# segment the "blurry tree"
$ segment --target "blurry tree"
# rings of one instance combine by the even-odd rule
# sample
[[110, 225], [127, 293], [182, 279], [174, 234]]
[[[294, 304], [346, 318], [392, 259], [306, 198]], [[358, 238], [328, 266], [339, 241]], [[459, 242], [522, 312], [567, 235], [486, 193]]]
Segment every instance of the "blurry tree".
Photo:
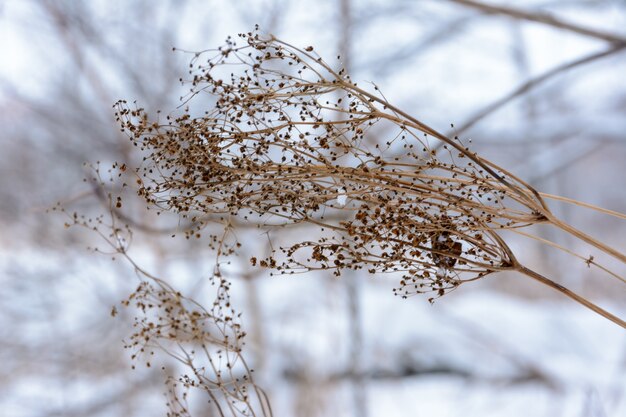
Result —
[[[624, 212], [625, 105], [626, 91], [620, 82], [626, 65], [624, 50], [626, 8], [621, 1], [484, 2], [464, 1], [381, 2], [372, 0], [331, 2], [235, 1], [231, 5], [193, 1], [9, 1], [2, 3], [3, 45], [21, 39], [3, 53], [7, 60], [26, 61], [19, 74], [3, 71], [0, 80], [0, 118], [4, 126], [0, 138], [0, 216], [4, 282], [0, 293], [2, 366], [0, 370], [0, 398], [17, 415], [153, 415], [151, 398], [160, 400], [162, 373], [154, 370], [131, 372], [118, 340], [128, 337], [130, 317], [108, 318], [110, 307], [134, 289], [137, 280], [125, 265], [76, 254], [94, 238], [89, 234], [61, 232], [58, 218], [43, 213], [59, 199], [82, 212], [99, 213], [107, 199], [91, 184], [82, 184], [84, 161], [136, 163], [128, 141], [113, 121], [111, 105], [121, 97], [139, 100], [148, 110], [172, 109], [185, 92], [177, 81], [191, 55], [171, 52], [173, 46], [195, 51], [220, 43], [224, 36], [261, 23], [266, 30], [301, 44], [315, 44], [325, 55], [342, 54], [355, 80], [375, 80], [392, 101], [439, 126], [455, 125], [450, 133], [473, 137], [475, 149], [551, 192]], [[364, 301], [363, 288], [372, 286], [384, 293], [387, 288], [379, 283], [366, 283], [357, 291], [348, 281], [348, 298], [334, 296], [335, 282], [319, 291], [322, 309], [303, 294], [293, 294], [280, 315], [263, 298], [267, 288], [246, 265], [243, 273], [230, 277], [247, 286], [245, 308], [255, 312], [244, 322], [250, 332], [249, 347], [260, 376], [289, 381], [318, 400], [309, 408], [294, 400], [293, 415], [334, 414], [333, 404], [348, 398], [355, 415], [364, 415], [374, 399], [364, 395], [379, 381], [408, 379], [434, 372], [428, 358], [393, 354], [386, 369], [370, 359], [380, 333], [363, 328], [364, 312], [377, 307]], [[142, 247], [156, 271], [197, 277], [180, 284], [199, 291], [205, 284], [202, 275], [213, 268], [202, 244], [166, 239], [179, 228], [175, 219], [145, 216], [142, 206], [129, 206], [120, 211], [137, 231], [135, 246]], [[619, 223], [576, 211], [562, 214], [585, 230], [593, 230], [615, 246], [624, 248]], [[568, 392], [555, 390], [554, 377], [528, 356], [504, 353], [515, 369], [511, 381], [530, 375], [557, 397]], [[587, 286], [577, 268], [565, 269], [561, 275], [586, 295], [624, 297], [604, 280]], [[267, 321], [298, 317], [314, 329], [296, 340], [272, 331]], [[329, 350], [343, 353], [329, 360], [331, 373], [310, 365], [321, 360], [315, 338], [336, 340]], [[442, 373], [481, 380], [482, 375], [469, 374], [451, 360], [438, 367]], [[527, 251], [530, 262], [558, 263], [560, 258], [533, 248]], [[511, 279], [492, 284], [505, 292], [522, 292]], [[393, 350], [412, 352], [411, 338]], [[373, 144], [387, 133], [381, 129], [367, 138]], [[467, 330], [467, 322], [451, 319], [451, 326]], [[329, 324], [319, 318], [326, 314], [337, 316]], [[265, 384], [272, 397], [282, 393]], [[565, 237], [542, 235], [560, 242]], [[484, 342], [490, 348], [500, 342]]]

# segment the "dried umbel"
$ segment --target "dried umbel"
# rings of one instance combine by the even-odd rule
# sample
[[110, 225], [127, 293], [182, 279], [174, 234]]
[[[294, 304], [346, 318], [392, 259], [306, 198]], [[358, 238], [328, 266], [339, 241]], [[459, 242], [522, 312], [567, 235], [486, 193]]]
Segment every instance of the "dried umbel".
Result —
[[218, 274], [212, 278], [217, 289], [217, 296], [210, 309], [206, 309], [194, 300], [184, 296], [159, 278], [149, 276], [149, 280], [144, 280], [123, 304], [127, 306], [134, 305], [142, 314], [135, 318], [134, 331], [125, 347], [132, 351], [132, 359], [145, 362], [149, 368], [155, 351], [163, 352], [184, 365], [188, 372], [178, 377], [168, 376], [168, 416], [175, 417], [189, 416], [192, 408], [188, 402], [189, 390], [201, 391], [218, 415], [269, 416], [271, 412], [266, 394], [253, 382], [251, 370], [242, 356], [243, 341], [245, 334], [239, 323], [239, 316], [230, 305], [229, 283]]
[[[85, 180], [97, 187], [97, 194], [107, 206], [109, 214], [91, 217], [69, 212], [60, 205], [54, 208], [67, 216], [66, 227], [78, 226], [91, 230], [102, 238], [106, 246], [93, 248], [96, 252], [124, 258], [132, 265], [140, 281], [139, 285], [121, 304], [136, 311], [132, 333], [125, 345], [134, 363], [150, 367], [160, 367], [166, 376], [169, 417], [181, 417], [195, 415], [194, 410], [198, 409], [198, 396], [202, 401], [202, 409], [218, 416], [271, 416], [272, 412], [267, 395], [257, 384], [243, 354], [246, 334], [241, 326], [241, 316], [231, 302], [230, 283], [222, 274], [219, 260], [215, 263], [213, 272], [206, 278], [215, 291], [212, 303], [206, 306], [177, 290], [166, 280], [150, 273], [135, 262], [128, 252], [134, 235], [133, 229], [122, 212], [122, 198], [113, 192], [110, 187], [126, 170], [125, 166], [116, 164], [104, 174], [97, 163], [91, 167], [92, 176]], [[218, 254], [229, 255], [238, 246], [237, 242], [229, 243], [225, 234], [214, 238], [218, 245]], [[118, 309], [113, 306], [111, 316], [118, 316]]]
[[241, 220], [272, 227], [302, 223], [318, 226], [319, 234], [277, 249], [268, 258], [250, 260], [284, 274], [323, 269], [339, 274], [345, 269], [365, 270], [371, 273], [400, 272], [403, 276], [396, 293], [405, 297], [415, 293], [431, 292], [438, 297], [466, 282], [499, 271], [514, 270], [545, 283], [626, 328], [625, 322], [521, 264], [498, 232], [548, 222], [625, 263], [626, 256], [566, 224], [552, 214], [540, 193], [512, 174], [477, 155], [457, 139], [448, 138], [390, 104], [373, 84], [369, 91], [356, 84], [343, 70], [336, 71], [316, 54], [312, 47], [301, 49], [277, 39], [253, 32], [240, 35], [242, 46], [230, 38], [222, 48], [197, 53], [190, 66], [191, 88], [186, 104], [209, 100], [210, 109], [196, 115], [189, 107], [178, 116], [160, 116], [154, 121], [142, 108], [130, 108], [125, 101], [117, 103], [117, 118], [136, 146], [146, 153], [143, 165], [136, 169], [140, 193], [151, 205], [193, 219], [195, 226], [188, 234], [199, 234], [209, 216]]
[[[97, 252], [120, 256], [129, 261], [140, 279], [139, 285], [121, 304], [136, 311], [132, 333], [125, 346], [134, 362], [148, 367], [159, 366], [166, 375], [168, 417], [183, 417], [193, 415], [194, 405], [199, 393], [204, 404], [217, 416], [272, 416], [272, 411], [267, 396], [254, 380], [252, 372], [243, 355], [246, 334], [243, 330], [240, 321], [240, 315], [231, 303], [229, 281], [221, 274], [219, 261], [208, 279], [215, 290], [215, 296], [211, 305], [205, 306], [178, 291], [164, 279], [150, 273], [138, 265], [127, 252], [133, 236], [132, 228], [119, 222], [121, 199], [112, 193], [101, 194], [109, 209], [110, 217], [104, 216], [90, 217], [76, 213], [70, 214], [61, 206], [54, 207], [68, 216], [66, 227], [77, 226], [89, 229], [100, 235], [109, 249], [93, 248]], [[107, 187], [99, 168], [95, 166], [91, 180], [103, 190]], [[110, 314], [117, 317], [118, 309], [114, 306]], [[230, 253], [231, 249], [225, 249], [225, 254]]]

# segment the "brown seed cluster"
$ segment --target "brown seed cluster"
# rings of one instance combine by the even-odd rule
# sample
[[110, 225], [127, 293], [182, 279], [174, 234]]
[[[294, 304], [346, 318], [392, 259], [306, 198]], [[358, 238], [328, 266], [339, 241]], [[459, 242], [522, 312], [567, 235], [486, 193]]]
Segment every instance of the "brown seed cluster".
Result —
[[[127, 252], [133, 239], [133, 230], [129, 224], [121, 223], [124, 217], [119, 210], [122, 199], [115, 191], [106, 191], [121, 178], [126, 169], [124, 165], [115, 164], [104, 173], [98, 164], [90, 166], [92, 175], [86, 181], [97, 187], [97, 194], [108, 209], [109, 215], [89, 216], [68, 212], [61, 204], [52, 209], [66, 215], [66, 227], [83, 227], [99, 235], [105, 243], [106, 248], [92, 248], [96, 252], [124, 258], [130, 262], [141, 280], [139, 286], [121, 304], [126, 307], [132, 307], [137, 313], [134, 319], [133, 331], [125, 346], [129, 350], [134, 364], [141, 364], [149, 368], [160, 367], [167, 375], [168, 416], [177, 417], [190, 416], [199, 393], [205, 404], [208, 399], [208, 409], [220, 416], [272, 416], [266, 393], [254, 383], [253, 372], [242, 355], [246, 333], [241, 328], [240, 315], [231, 304], [230, 293], [230, 282], [223, 277], [218, 261], [209, 280], [215, 290], [215, 295], [209, 308], [178, 291], [163, 279], [151, 274], [137, 264]], [[218, 238], [214, 236], [210, 244], [216, 244], [217, 251], [225, 256], [231, 254], [237, 246], [237, 242], [229, 243], [225, 234]], [[114, 305], [110, 314], [114, 317], [121, 315]], [[180, 375], [176, 365], [181, 365], [185, 371]]]
[[161, 280], [153, 278], [142, 282], [122, 305], [133, 306], [141, 313], [135, 319], [135, 330], [125, 348], [132, 350], [132, 359], [142, 362], [148, 367], [152, 366], [151, 360], [155, 352], [164, 352], [185, 366], [188, 372], [177, 377], [168, 376], [168, 416], [177, 417], [191, 415], [191, 408], [188, 402], [191, 391], [202, 392], [212, 409], [219, 415], [238, 415], [247, 416], [266, 409], [267, 399], [252, 379], [252, 374], [241, 354], [245, 335], [239, 323], [239, 316], [230, 305], [229, 283], [218, 275], [211, 278], [217, 289], [217, 296], [211, 309], [207, 310], [195, 301], [184, 296]]
[[[371, 273], [398, 272], [404, 274], [396, 293], [403, 296], [425, 292], [441, 295], [462, 283], [499, 270], [510, 269], [516, 261], [496, 230], [521, 227], [543, 221], [543, 203], [537, 193], [518, 179], [470, 151], [456, 138], [450, 140], [393, 107], [374, 86], [372, 94], [358, 86], [343, 70], [335, 70], [310, 49], [300, 49], [279, 40], [252, 32], [240, 35], [242, 47], [230, 38], [222, 48], [197, 54], [190, 65], [190, 94], [185, 99], [187, 107], [180, 115], [152, 118], [141, 108], [130, 108], [124, 100], [117, 103], [117, 118], [135, 145], [145, 152], [144, 164], [135, 171], [140, 178], [139, 194], [151, 205], [196, 220], [207, 214], [236, 218], [263, 225], [306, 223], [318, 226], [319, 235], [278, 249], [258, 264], [286, 273], [325, 269], [339, 275], [343, 269], [366, 270]], [[196, 101], [207, 107], [207, 100], [211, 110], [197, 111], [190, 107]], [[200, 223], [190, 234], [199, 234], [204, 224]], [[442, 141], [439, 153], [433, 148]]]

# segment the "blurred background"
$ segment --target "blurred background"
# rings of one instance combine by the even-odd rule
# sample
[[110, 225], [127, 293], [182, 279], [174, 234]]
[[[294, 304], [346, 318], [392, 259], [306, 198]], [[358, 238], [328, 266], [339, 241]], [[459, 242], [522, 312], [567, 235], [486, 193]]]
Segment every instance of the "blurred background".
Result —
[[[104, 202], [84, 178], [88, 173], [82, 164], [100, 161], [103, 167], [117, 161], [133, 166], [140, 158], [114, 121], [112, 105], [119, 99], [134, 100], [151, 111], [175, 109], [186, 88], [179, 83], [192, 55], [171, 48], [195, 51], [221, 46], [227, 36], [251, 30], [255, 24], [296, 46], [312, 46], [330, 61], [339, 53], [356, 82], [375, 82], [390, 102], [436, 129], [472, 141], [473, 149], [542, 190], [626, 213], [626, 2], [622, 0], [483, 1], [457, 0], [232, 0], [228, 2], [205, 0], [0, 0], [0, 414], [4, 416], [165, 416], [163, 375], [157, 367], [132, 370], [129, 354], [122, 348], [131, 331], [133, 310], [122, 310], [113, 318], [110, 309], [137, 287], [138, 278], [129, 264], [88, 250], [99, 238], [92, 232], [63, 228], [64, 216], [46, 211], [58, 202], [85, 214], [107, 211]], [[257, 381], [269, 393], [276, 416], [626, 416], [626, 331], [547, 288], [516, 275], [498, 274], [465, 286], [430, 305], [426, 296], [402, 300], [392, 295], [396, 277], [347, 274], [340, 278], [318, 273], [279, 278], [249, 265], [250, 255], [267, 253], [268, 235], [242, 229], [243, 255], [227, 278], [233, 281], [233, 299], [248, 334], [245, 355], [255, 370]], [[169, 237], [178, 220], [148, 218], [141, 204], [126, 207], [136, 233], [130, 253], [143, 266], [205, 303], [212, 303], [207, 281], [215, 259], [206, 242]], [[511, 241], [521, 260], [622, 317], [626, 317], [626, 286], [587, 267], [586, 263], [532, 243]], [[568, 222], [624, 252], [625, 221], [554, 201], [552, 209]], [[549, 229], [536, 229], [536, 233], [587, 256], [595, 252]], [[624, 276], [624, 265], [604, 258], [608, 265]]]

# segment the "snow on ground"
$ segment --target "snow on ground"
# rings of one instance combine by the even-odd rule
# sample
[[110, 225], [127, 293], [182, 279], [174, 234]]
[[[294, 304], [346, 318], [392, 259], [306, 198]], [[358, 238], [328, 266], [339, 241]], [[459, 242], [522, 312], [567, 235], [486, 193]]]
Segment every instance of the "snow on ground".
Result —
[[[526, 300], [490, 290], [485, 282], [474, 283], [430, 304], [420, 296], [405, 300], [392, 296], [393, 279], [355, 276], [338, 279], [309, 274], [292, 277], [263, 277], [257, 280], [252, 290], [236, 279], [233, 288], [233, 302], [243, 307], [243, 322], [250, 332], [247, 355], [257, 367], [257, 379], [270, 393], [277, 416], [293, 415], [294, 408], [311, 407], [324, 410], [324, 415], [351, 416], [354, 411], [348, 374], [352, 350], [347, 316], [345, 279], [358, 279], [363, 338], [360, 350], [360, 368], [365, 380], [366, 399], [371, 416], [626, 416], [626, 331], [567, 299]], [[85, 324], [79, 322], [87, 316], [94, 326], [110, 320], [106, 302], [97, 303], [99, 289], [109, 291], [123, 266], [96, 256], [82, 263], [69, 287], [39, 295], [45, 302], [47, 293], [55, 299], [56, 316], [36, 315], [32, 321], [25, 315], [17, 327], [4, 326], [2, 336], [5, 341], [11, 339], [10, 333], [24, 329], [29, 340], [46, 339], [60, 361], [64, 352], [76, 356], [76, 346], [85, 335]], [[115, 391], [117, 377], [102, 377], [99, 381], [84, 379], [82, 364], [71, 371], [77, 384], [55, 385], [55, 363], [39, 363], [42, 371], [17, 379], [3, 405], [14, 416], [34, 416], [49, 408], [63, 409], [63, 404], [87, 403], [102, 394]], [[27, 304], [33, 293], [8, 292], [9, 277], [17, 270], [55, 269], [54, 255], [28, 252], [5, 254], [0, 258], [0, 269], [5, 284], [1, 302], [7, 308]], [[105, 351], [123, 362], [129, 361], [119, 338], [120, 326], [108, 330], [117, 337], [101, 337], [102, 342], [111, 344]], [[245, 301], [250, 295], [245, 291], [253, 291], [259, 301], [262, 327], [256, 328]], [[88, 362], [99, 363], [103, 350], [88, 343], [78, 351]], [[158, 410], [162, 385], [155, 383], [152, 388], [154, 409]], [[605, 308], [626, 317], [625, 307], [606, 302]], [[49, 337], [42, 328], [57, 329], [63, 329], [62, 338]], [[181, 272], [178, 281], [190, 283], [194, 272]], [[126, 378], [140, 379], [144, 372], [127, 370]], [[254, 332], [263, 332], [264, 346], [256, 346]], [[21, 358], [4, 357], [3, 368]]]

